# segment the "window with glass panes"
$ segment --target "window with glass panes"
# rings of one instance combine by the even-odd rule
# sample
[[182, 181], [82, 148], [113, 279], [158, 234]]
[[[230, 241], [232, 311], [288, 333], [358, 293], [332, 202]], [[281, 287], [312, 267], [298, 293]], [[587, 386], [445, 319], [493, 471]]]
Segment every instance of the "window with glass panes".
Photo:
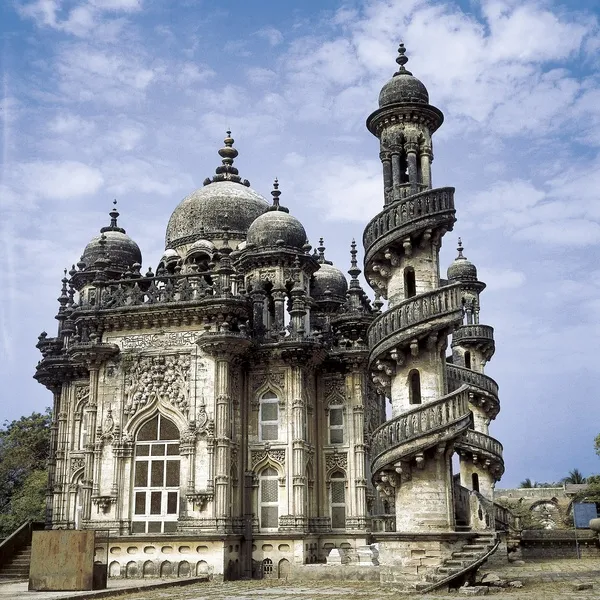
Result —
[[267, 392], [260, 398], [260, 431], [259, 435], [261, 441], [277, 440], [278, 438], [279, 399], [273, 392]]
[[345, 475], [341, 472], [334, 472], [330, 478], [331, 502], [331, 517], [332, 529], [341, 529], [345, 528], [346, 512], [346, 484]]
[[179, 514], [180, 474], [179, 431], [173, 422], [159, 414], [144, 424], [138, 432], [135, 447], [133, 495], [132, 533], [166, 533], [175, 531]]
[[267, 467], [260, 473], [259, 480], [260, 525], [260, 529], [276, 529], [278, 526], [278, 509], [279, 493], [278, 489], [279, 485], [277, 470], [271, 467]]
[[344, 444], [343, 419], [343, 407], [331, 407], [329, 410], [329, 444]]

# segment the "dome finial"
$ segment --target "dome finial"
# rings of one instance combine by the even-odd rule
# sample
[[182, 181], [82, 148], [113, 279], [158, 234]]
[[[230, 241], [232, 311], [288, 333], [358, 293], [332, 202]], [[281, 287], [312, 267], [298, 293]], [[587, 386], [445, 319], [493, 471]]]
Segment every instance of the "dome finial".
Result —
[[464, 248], [462, 242], [462, 240], [459, 236], [458, 241], [458, 247], [457, 245], [458, 257], [456, 258], [465, 258], [463, 254], [463, 250]]
[[351, 256], [351, 268], [347, 271], [351, 276], [350, 288], [352, 289], [356, 288], [359, 289], [360, 285], [358, 281], [358, 277], [362, 269], [358, 268], [357, 257], [357, 248], [356, 244], [355, 239], [352, 239], [350, 252]]
[[399, 56], [395, 59], [399, 67], [398, 71], [393, 75], [396, 76], [404, 74], [409, 75], [413, 74], [405, 68], [405, 64], [408, 62], [408, 58], [409, 57], [405, 56], [406, 50], [404, 43], [400, 43], [398, 50]]
[[216, 168], [216, 174], [212, 178], [206, 178], [203, 183], [206, 185], [221, 181], [231, 181], [236, 183], [240, 183], [246, 187], [250, 187], [250, 183], [247, 179], [242, 180], [240, 176], [237, 168], [233, 166], [234, 159], [238, 156], [238, 150], [233, 147], [234, 140], [231, 136], [231, 130], [227, 129], [224, 141], [224, 146], [218, 152], [222, 159], [222, 165]]
[[117, 206], [117, 201], [115, 198], [113, 201], [113, 205], [114, 205], [112, 209], [109, 213], [110, 218], [111, 216], [111, 221], [110, 226], [115, 228], [118, 227], [117, 220], [120, 215], [120, 214], [117, 209], [116, 204]]
[[281, 211], [289, 214], [289, 210], [287, 207], [280, 205], [279, 198], [282, 192], [279, 189], [279, 182], [276, 177], [273, 183], [273, 189], [271, 192], [273, 199], [273, 204], [269, 207], [268, 211]]

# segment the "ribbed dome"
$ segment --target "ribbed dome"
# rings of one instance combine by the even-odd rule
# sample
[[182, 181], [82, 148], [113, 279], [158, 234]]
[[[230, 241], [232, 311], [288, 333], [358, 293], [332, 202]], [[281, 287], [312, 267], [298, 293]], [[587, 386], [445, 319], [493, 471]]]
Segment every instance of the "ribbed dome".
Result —
[[420, 80], [406, 72], [397, 74], [384, 85], [379, 96], [379, 106], [382, 107], [398, 103], [416, 103], [429, 104], [429, 97], [427, 89]]
[[[319, 269], [314, 275], [311, 284], [311, 289], [310, 293], [311, 297], [318, 300], [326, 298], [330, 295], [340, 297], [345, 299], [348, 288], [348, 283], [346, 278], [342, 271], [333, 266], [326, 263], [322, 263]], [[325, 293], [327, 290], [328, 294]]]
[[125, 229], [119, 227], [117, 221], [119, 214], [115, 206], [109, 214], [111, 221], [109, 226], [101, 228], [99, 235], [94, 237], [87, 245], [84, 250], [81, 258], [84, 270], [91, 270], [98, 259], [104, 261], [103, 267], [110, 271], [128, 271], [135, 263], [142, 264], [142, 256], [139, 246], [126, 233]]
[[[95, 237], [88, 243], [83, 252], [82, 259], [88, 269], [92, 268], [97, 259], [106, 257], [108, 261], [106, 268], [109, 270], [126, 271], [136, 263], [142, 263], [142, 257], [141, 252], [137, 244], [124, 232], [108, 230]], [[102, 246], [102, 235], [105, 239], [104, 249]]]
[[175, 248], [183, 244], [188, 244], [203, 238], [210, 238], [223, 231], [224, 226], [229, 227], [230, 237], [245, 237], [251, 223], [268, 209], [268, 204], [265, 199], [252, 189], [240, 183], [229, 181], [213, 182], [195, 191], [184, 199], [175, 209], [168, 223], [166, 235], [166, 247]]
[[457, 250], [458, 249], [459, 254], [458, 256], [449, 267], [447, 271], [447, 276], [449, 281], [478, 281], [477, 269], [475, 265], [465, 257], [463, 255], [463, 247], [460, 237]]
[[274, 246], [280, 245], [300, 249], [306, 242], [307, 237], [305, 229], [298, 219], [288, 213], [281, 210], [270, 210], [260, 216], [253, 222], [248, 230], [247, 243], [256, 245], [257, 247]]
[[429, 104], [429, 96], [425, 85], [404, 67], [409, 58], [404, 55], [406, 51], [404, 44], [400, 44], [399, 51], [399, 55], [396, 61], [400, 66], [399, 70], [395, 74], [383, 87], [379, 96], [379, 106], [382, 107], [398, 103], [416, 103]]

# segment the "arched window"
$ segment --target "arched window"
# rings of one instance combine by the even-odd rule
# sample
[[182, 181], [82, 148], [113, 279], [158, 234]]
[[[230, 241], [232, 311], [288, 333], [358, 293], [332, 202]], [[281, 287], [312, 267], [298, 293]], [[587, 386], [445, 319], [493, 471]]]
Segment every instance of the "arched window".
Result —
[[262, 562], [263, 570], [263, 575], [267, 578], [273, 577], [274, 572], [274, 568], [272, 559], [268, 558], [264, 558]]
[[414, 369], [409, 374], [409, 400], [410, 404], [421, 404], [421, 389], [420, 374], [418, 370]]
[[413, 267], [406, 267], [404, 271], [404, 280], [405, 298], [410, 298], [416, 295], [416, 286], [415, 273]]
[[340, 406], [334, 406], [329, 409], [329, 444], [344, 444], [344, 425], [343, 408]]
[[465, 367], [469, 369], [471, 369], [471, 355], [470, 351], [466, 351], [464, 354], [464, 359]]
[[278, 516], [279, 493], [278, 489], [279, 485], [277, 470], [272, 467], [267, 467], [261, 471], [259, 478], [259, 493], [260, 515], [260, 526], [261, 530], [274, 530], [278, 528]]
[[332, 529], [344, 529], [346, 524], [346, 482], [344, 473], [340, 471], [336, 471], [330, 476], [331, 500], [331, 517]]
[[479, 478], [477, 473], [473, 473], [472, 476], [472, 487], [474, 491], [478, 492], [480, 491], [479, 484]]
[[176, 531], [177, 521], [179, 514], [180, 477], [179, 432], [175, 424], [168, 419], [158, 414], [144, 424], [138, 431], [135, 447], [133, 495], [132, 533], [163, 533]]
[[262, 441], [278, 440], [279, 403], [279, 399], [273, 392], [265, 392], [260, 399], [260, 413], [259, 438]]

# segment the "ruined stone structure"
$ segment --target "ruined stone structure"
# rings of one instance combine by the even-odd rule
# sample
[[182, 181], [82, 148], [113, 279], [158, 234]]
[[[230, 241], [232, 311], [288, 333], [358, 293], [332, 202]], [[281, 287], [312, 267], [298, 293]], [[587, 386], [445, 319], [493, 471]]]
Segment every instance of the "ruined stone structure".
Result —
[[[494, 531], [492, 492], [503, 471], [502, 446], [488, 435], [488, 424], [499, 411], [497, 384], [482, 372], [494, 352], [493, 328], [479, 323], [479, 295], [485, 286], [460, 248], [446, 280], [440, 278], [439, 253], [443, 235], [455, 225], [454, 188], [432, 188], [432, 137], [444, 115], [429, 102], [427, 89], [405, 67], [406, 59], [401, 45], [397, 72], [381, 91], [378, 109], [368, 118], [367, 127], [380, 140], [384, 187], [383, 210], [365, 227], [363, 271], [376, 296], [372, 303], [360, 284], [356, 244], [351, 243], [350, 280], [326, 258], [322, 240], [313, 252], [302, 224], [280, 203], [279, 182], [275, 181], [270, 204], [240, 176], [234, 161], [238, 154], [228, 131], [216, 174], [176, 206], [167, 227], [165, 253], [154, 271], [143, 272], [141, 251], [118, 222], [116, 206], [110, 213], [110, 222], [86, 247], [80, 260], [62, 280], [56, 337], [41, 334], [38, 345], [42, 355], [35, 377], [55, 395], [47, 524], [53, 528], [89, 528], [110, 532], [108, 556], [99, 547], [97, 559], [108, 562], [110, 576], [186, 575], [210, 572], [230, 578], [285, 575], [295, 566], [323, 562], [332, 548], [343, 563], [357, 562], [373, 539], [381, 542], [382, 579], [421, 579], [478, 531]], [[460, 474], [453, 477], [453, 455], [459, 456]], [[450, 334], [452, 355], [445, 356]]]

